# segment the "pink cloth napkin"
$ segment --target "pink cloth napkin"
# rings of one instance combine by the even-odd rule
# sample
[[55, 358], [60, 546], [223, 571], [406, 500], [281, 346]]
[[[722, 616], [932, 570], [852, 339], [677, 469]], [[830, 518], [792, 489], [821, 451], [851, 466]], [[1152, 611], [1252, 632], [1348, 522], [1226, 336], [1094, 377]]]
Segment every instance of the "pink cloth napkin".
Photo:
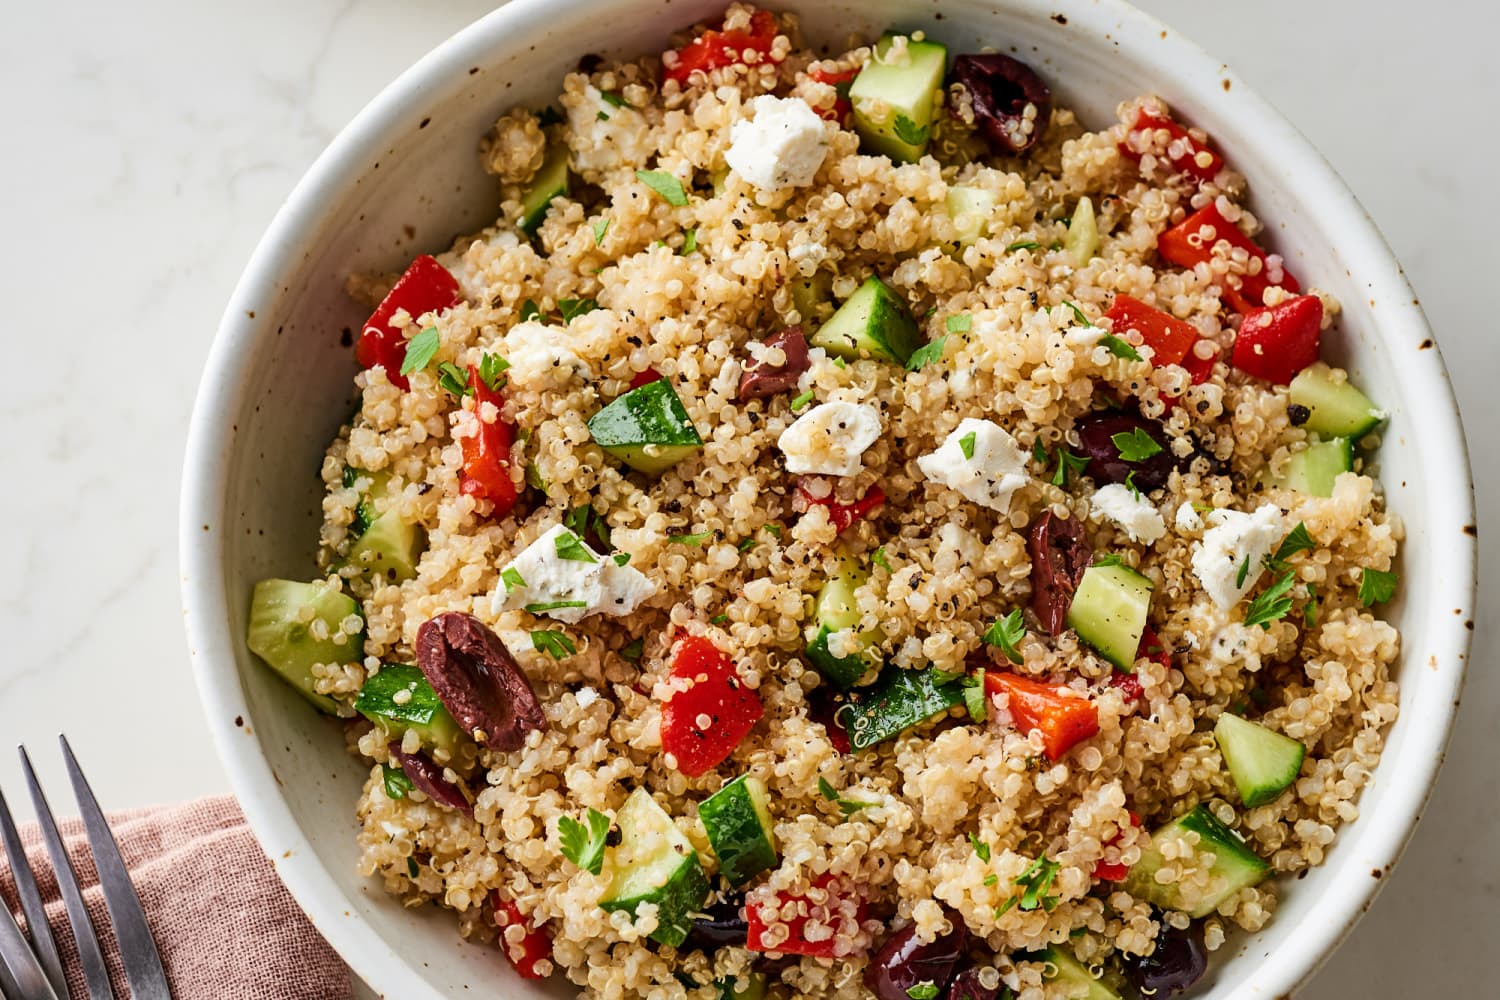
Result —
[[[175, 997], [179, 1000], [340, 1000], [352, 997], [351, 974], [294, 903], [259, 846], [233, 798], [225, 796], [171, 806], [114, 813], [108, 816], [156, 939]], [[58, 823], [107, 959], [117, 996], [129, 995], [94, 865], [80, 821], [72, 817]], [[54, 876], [37, 828], [33, 823], [20, 830], [76, 998], [88, 996]], [[10, 862], [0, 858], [0, 898], [19, 914]]]

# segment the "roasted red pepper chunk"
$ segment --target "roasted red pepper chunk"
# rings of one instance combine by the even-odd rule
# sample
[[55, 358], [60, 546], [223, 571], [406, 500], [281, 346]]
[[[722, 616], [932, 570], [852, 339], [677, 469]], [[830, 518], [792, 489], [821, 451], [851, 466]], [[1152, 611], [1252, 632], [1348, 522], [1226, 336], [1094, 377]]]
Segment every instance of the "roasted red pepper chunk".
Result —
[[1135, 121], [1119, 145], [1120, 152], [1129, 159], [1140, 163], [1146, 149], [1153, 147], [1162, 132], [1166, 132], [1165, 158], [1175, 170], [1189, 174], [1201, 182], [1212, 181], [1224, 167], [1224, 159], [1205, 143], [1198, 140], [1181, 124], [1144, 106], [1137, 110]]
[[745, 906], [747, 929], [746, 948], [751, 951], [833, 958], [840, 955], [838, 949], [841, 936], [854, 944], [844, 955], [863, 950], [869, 943], [861, 927], [867, 916], [867, 902], [857, 892], [846, 887], [829, 872], [812, 879], [813, 890], [806, 895], [786, 893], [752, 893]]
[[[519, 975], [527, 979], [543, 979], [549, 975], [552, 952], [552, 935], [545, 925], [533, 928], [514, 900], [503, 900], [497, 891], [493, 896], [493, 904], [497, 923], [500, 929], [499, 946]], [[524, 927], [524, 935], [513, 942], [506, 934], [506, 929], [513, 926]], [[542, 961], [548, 963], [549, 968], [545, 970], [537, 968]]]
[[632, 378], [629, 384], [629, 389], [633, 390], [662, 379], [662, 374], [655, 369], [649, 368], [635, 374]]
[[669, 684], [675, 689], [662, 706], [660, 727], [663, 750], [675, 758], [677, 770], [690, 777], [697, 777], [724, 762], [765, 714], [760, 697], [740, 680], [734, 661], [705, 638], [688, 636], [677, 641], [673, 650]]
[[1117, 293], [1103, 318], [1111, 320], [1111, 333], [1122, 337], [1127, 331], [1134, 330], [1141, 336], [1143, 345], [1152, 349], [1152, 365], [1180, 365], [1191, 351], [1199, 336], [1197, 329], [1190, 324], [1128, 295]]
[[1165, 260], [1184, 268], [1193, 269], [1218, 257], [1228, 260], [1236, 250], [1245, 254], [1244, 273], [1232, 272], [1226, 275], [1215, 275], [1214, 280], [1222, 286], [1221, 298], [1237, 311], [1244, 313], [1263, 304], [1265, 291], [1274, 285], [1294, 294], [1300, 291], [1300, 283], [1283, 265], [1273, 279], [1268, 269], [1266, 252], [1224, 217], [1215, 204], [1211, 203], [1160, 235], [1158, 239], [1158, 251]]
[[511, 476], [511, 450], [514, 440], [514, 428], [497, 411], [491, 423], [485, 420], [486, 403], [499, 411], [503, 404], [503, 397], [483, 381], [476, 366], [469, 366], [469, 387], [474, 395], [474, 414], [478, 428], [475, 434], [460, 438], [463, 462], [459, 490], [464, 494], [491, 501], [493, 505], [492, 517], [503, 517], [513, 508], [518, 496], [518, 488]]
[[391, 321], [398, 310], [404, 310], [414, 321], [423, 314], [442, 310], [459, 304], [463, 298], [458, 283], [449, 272], [430, 255], [417, 256], [365, 323], [356, 345], [356, 358], [363, 368], [382, 366], [389, 381], [403, 390], [409, 389], [408, 379], [399, 373], [406, 356], [406, 340], [401, 331], [392, 326]]
[[857, 521], [866, 517], [885, 503], [886, 497], [880, 487], [873, 486], [858, 500], [848, 505], [835, 500], [832, 492], [821, 498], [814, 497], [800, 482], [796, 487], [797, 497], [797, 508], [804, 512], [814, 506], [821, 506], [827, 509], [829, 520], [840, 534]]
[[1059, 760], [1076, 744], [1095, 735], [1099, 728], [1097, 707], [1090, 700], [1080, 697], [1070, 689], [995, 670], [987, 670], [985, 675], [986, 695], [991, 699], [1002, 693], [1008, 695], [1008, 710], [1017, 730], [1026, 735], [1035, 729], [1042, 733], [1045, 756], [1054, 761]]
[[813, 81], [832, 86], [836, 89], [837, 96], [832, 107], [815, 109], [821, 118], [841, 123], [845, 122], [853, 109], [852, 103], [848, 96], [850, 85], [858, 73], [857, 67], [839, 72], [831, 72], [820, 69], [811, 70], [807, 75]]
[[775, 18], [769, 11], [758, 10], [752, 15], [748, 29], [711, 29], [694, 39], [675, 53], [675, 58], [663, 62], [663, 78], [685, 84], [695, 71], [707, 72], [735, 64], [754, 64], [771, 58], [774, 40], [778, 32]]
[[[1130, 866], [1116, 862], [1107, 862], [1102, 860], [1097, 862], [1093, 870], [1094, 878], [1102, 881], [1119, 882], [1124, 881], [1128, 875]], [[1105, 846], [1111, 846], [1119, 843], [1124, 837], [1124, 830], [1118, 830], [1116, 834], [1105, 842]], [[1132, 811], [1127, 810], [1130, 822], [1133, 827], [1141, 827], [1142, 819]]]
[[1273, 306], [1257, 308], [1246, 313], [1235, 343], [1232, 356], [1233, 364], [1250, 375], [1276, 384], [1287, 385], [1296, 374], [1318, 360], [1323, 310], [1322, 301], [1312, 294], [1287, 299]]

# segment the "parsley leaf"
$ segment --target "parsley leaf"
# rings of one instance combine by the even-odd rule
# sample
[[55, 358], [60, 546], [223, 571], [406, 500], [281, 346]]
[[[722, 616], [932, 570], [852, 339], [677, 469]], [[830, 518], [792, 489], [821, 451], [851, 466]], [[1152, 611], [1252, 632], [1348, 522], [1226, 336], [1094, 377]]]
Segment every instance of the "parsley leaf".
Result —
[[1104, 334], [1097, 343], [1105, 348], [1114, 356], [1128, 360], [1139, 362], [1145, 360], [1131, 344], [1112, 334]]
[[976, 440], [976, 432], [970, 432], [959, 439], [959, 445], [965, 459], [971, 460], [974, 456]]
[[683, 186], [678, 178], [666, 171], [648, 171], [637, 169], [636, 174], [638, 179], [674, 207], [681, 207], [688, 204], [688, 198]]
[[1284, 569], [1292, 556], [1300, 552], [1315, 549], [1316, 545], [1307, 530], [1304, 522], [1299, 522], [1283, 540], [1274, 554], [1266, 560], [1267, 568], [1277, 571]]
[[592, 532], [607, 548], [610, 544], [610, 534], [608, 526], [602, 515], [598, 514], [591, 505], [584, 504], [570, 509], [564, 517], [563, 525], [581, 538]]
[[577, 652], [576, 644], [563, 632], [559, 630], [535, 630], [530, 632], [530, 637], [536, 649], [545, 653], [556, 659], [561, 659]]
[[561, 600], [557, 601], [532, 603], [524, 605], [524, 610], [529, 613], [538, 614], [553, 610], [572, 608], [583, 608], [588, 606], [588, 602], [584, 600]]
[[684, 241], [679, 253], [683, 256], [693, 253], [698, 249], [697, 236], [697, 232], [696, 228], [690, 228], [684, 231]]
[[1140, 427], [1135, 427], [1131, 431], [1117, 433], [1111, 436], [1111, 440], [1118, 451], [1121, 460], [1132, 463], [1144, 461], [1161, 452], [1163, 447], [1149, 434]]
[[562, 299], [557, 303], [565, 324], [569, 323], [574, 319], [600, 308], [596, 300], [592, 298], [584, 298], [580, 299]]
[[877, 806], [879, 803], [850, 800], [842, 798], [829, 782], [820, 776], [818, 780], [818, 789], [821, 796], [826, 800], [837, 803], [840, 811], [844, 816], [848, 816], [862, 809]]
[[1319, 599], [1315, 585], [1308, 583], [1309, 600], [1303, 610], [1304, 627], [1311, 629], [1316, 625], [1318, 618]]
[[1025, 249], [1030, 249], [1032, 250], [1040, 248], [1040, 244], [1033, 240], [1023, 240], [1011, 244], [1006, 247], [1006, 252], [1014, 252]]
[[872, 562], [889, 573], [894, 572], [885, 554], [884, 545], [876, 549], [872, 555]]
[[1044, 470], [1049, 465], [1051, 460], [1049, 453], [1040, 437], [1037, 437], [1034, 441], [1032, 453], [1034, 459]]
[[1131, 470], [1127, 475], [1124, 484], [1130, 492], [1133, 498], [1138, 501], [1141, 499], [1141, 492], [1135, 481], [1136, 470]]
[[915, 371], [930, 363], [942, 360], [947, 337], [944, 333], [934, 340], [916, 349], [910, 356], [906, 364], [906, 370]]
[[928, 140], [930, 132], [930, 126], [918, 126], [914, 121], [903, 114], [897, 113], [893, 123], [893, 131], [896, 137], [902, 142], [909, 145], [920, 146]]
[[602, 245], [603, 240], [610, 226], [612, 220], [608, 216], [591, 225], [596, 246]]
[[1018, 902], [1021, 910], [1030, 911], [1042, 908], [1049, 912], [1057, 906], [1058, 898], [1048, 894], [1061, 866], [1043, 856], [1036, 859], [1020, 876], [1013, 880], [1013, 884], [1023, 887], [1023, 892], [1019, 898], [1013, 897], [1001, 908], [1001, 912]]
[[1236, 577], [1236, 587], [1243, 587], [1249, 571], [1250, 561], [1249, 555], [1246, 555], [1242, 563], [1238, 569]]
[[1012, 663], [1019, 664], [1024, 663], [1024, 658], [1016, 646], [1027, 633], [1023, 623], [1021, 610], [1017, 608], [1005, 616], [995, 621], [982, 636], [984, 642], [992, 646], [998, 647]]
[[836, 801], [839, 797], [836, 789], [824, 778], [820, 776], [818, 779], [818, 787], [820, 795], [826, 800], [831, 801]]
[[1295, 581], [1295, 573], [1289, 570], [1280, 576], [1262, 593], [1252, 600], [1245, 613], [1244, 626], [1258, 625], [1268, 631], [1271, 622], [1285, 617], [1291, 608], [1291, 598], [1285, 595], [1289, 592]]
[[506, 587], [508, 591], [526, 587], [526, 582], [518, 570], [511, 566], [504, 569], [501, 574], [501, 581]]
[[790, 406], [793, 411], [799, 410], [813, 400], [814, 396], [814, 392], [810, 390], [797, 396], [791, 401]]
[[929, 980], [920, 982], [906, 989], [906, 995], [914, 1000], [935, 1000], [940, 994], [940, 989], [935, 982]]
[[1119, 555], [1112, 553], [1108, 553], [1098, 557], [1092, 561], [1091, 565], [1100, 567], [1121, 566], [1126, 565], [1124, 561]]
[[395, 800], [405, 798], [408, 792], [415, 787], [413, 782], [402, 769], [387, 764], [382, 766], [382, 775], [384, 790], [387, 798]]
[[699, 533], [691, 534], [670, 535], [667, 540], [670, 543], [682, 544], [697, 547], [701, 546], [704, 542], [712, 538], [714, 534], [713, 530]]
[[608, 113], [601, 109], [596, 112], [596, 120], [601, 121], [608, 121], [611, 117]]
[[634, 663], [639, 662], [643, 654], [644, 640], [641, 638], [635, 638], [620, 649], [619, 655], [628, 661]]
[[478, 366], [480, 378], [491, 391], [497, 391], [503, 383], [501, 375], [512, 366], [504, 357], [486, 352], [482, 355], [480, 365]]
[[765, 524], [765, 530], [772, 534], [772, 535], [779, 540], [782, 536], [782, 526], [775, 524]]
[[558, 534], [555, 539], [555, 549], [559, 558], [570, 561], [577, 561], [592, 564], [598, 562], [578, 536], [570, 531]]
[[414, 858], [408, 856], [407, 861], [407, 868], [409, 877], [414, 880], [419, 876], [420, 870], [419, 866]]
[[609, 818], [591, 807], [587, 810], [586, 817], [587, 826], [570, 816], [561, 816], [558, 821], [558, 829], [563, 855], [580, 868], [597, 875], [601, 872], [606, 843], [611, 824]]
[[977, 836], [971, 833], [969, 837], [974, 852], [982, 862], [989, 862], [991, 859], [991, 849], [989, 844], [978, 839]]
[[542, 314], [540, 308], [534, 300], [528, 298], [523, 303], [520, 312], [519, 318], [521, 322], [535, 321], [542, 319]]
[[427, 327], [414, 336], [407, 342], [405, 355], [399, 373], [404, 376], [425, 369], [432, 360], [440, 346], [440, 336], [436, 327]]
[[947, 317], [945, 324], [946, 330], [951, 333], [961, 333], [970, 331], [972, 326], [972, 317], [967, 314], [958, 314]]
[[1394, 594], [1399, 576], [1394, 572], [1380, 571], [1362, 567], [1359, 591], [1359, 599], [1362, 606], [1368, 607], [1374, 604], [1389, 601]]
[[628, 564], [631, 558], [631, 553], [620, 552], [614, 554], [612, 558], [616, 565], [622, 567]]
[[709, 619], [710, 624], [717, 625], [721, 625], [727, 623], [729, 620], [728, 614], [721, 613], [714, 616]]
[[617, 108], [624, 107], [630, 107], [627, 101], [619, 93], [612, 91], [601, 91], [601, 98], [612, 106]]
[[755, 546], [756, 542], [753, 536], [742, 539], [736, 546], [737, 551], [742, 553], [747, 551]]
[[441, 362], [438, 367], [440, 387], [456, 397], [461, 397], [469, 391], [469, 377], [466, 371], [449, 362]]
[[1065, 301], [1061, 304], [1071, 310], [1079, 324], [1086, 327], [1093, 327], [1094, 325], [1080, 307], [1069, 301]]
[[1085, 456], [1076, 455], [1060, 446], [1057, 450], [1058, 467], [1051, 480], [1053, 485], [1065, 487], [1070, 477], [1082, 475], [1091, 460]]
[[992, 887], [997, 884], [999, 880], [999, 876], [994, 873], [989, 873], [982, 882], [987, 887]]

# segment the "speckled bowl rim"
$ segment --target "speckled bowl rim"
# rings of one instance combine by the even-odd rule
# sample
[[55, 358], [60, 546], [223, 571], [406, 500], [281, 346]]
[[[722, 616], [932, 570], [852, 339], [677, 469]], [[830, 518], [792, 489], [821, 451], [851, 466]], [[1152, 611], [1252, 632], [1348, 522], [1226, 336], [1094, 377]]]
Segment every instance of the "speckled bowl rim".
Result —
[[[212, 347], [192, 418], [184, 474], [179, 538], [183, 596], [190, 653], [211, 732], [245, 814], [264, 846], [307, 845], [264, 754], [229, 721], [250, 713], [235, 666], [239, 637], [230, 633], [224, 581], [228, 570], [220, 546], [205, 541], [202, 526], [216, 522], [227, 500], [227, 448], [241, 388], [238, 372], [260, 330], [245, 314], [274, 296], [283, 253], [308, 239], [325, 198], [346, 185], [389, 142], [388, 125], [428, 91], [494, 54], [501, 38], [525, 39], [557, 17], [559, 6], [583, 6], [587, 0], [513, 0], [442, 43], [379, 94], [332, 142], [292, 192], [258, 246], [232, 296]], [[1259, 143], [1273, 143], [1311, 217], [1340, 235], [1340, 254], [1383, 305], [1379, 339], [1425, 405], [1410, 413], [1410, 430], [1453, 475], [1451, 486], [1435, 498], [1441, 509], [1423, 511], [1449, 525], [1475, 524], [1467, 451], [1450, 382], [1416, 298], [1378, 228], [1323, 157], [1279, 113], [1198, 46], [1121, 0], [1067, 3], [1009, 0], [995, 5], [1028, 10], [1063, 9], [1076, 27], [1111, 38], [1117, 47], [1154, 59], [1186, 93], [1225, 85], [1215, 100], [1224, 113], [1255, 129]], [[1443, 606], [1463, 611], [1428, 646], [1434, 658], [1421, 683], [1447, 689], [1449, 710], [1418, 720], [1400, 760], [1382, 760], [1378, 774], [1388, 787], [1379, 822], [1363, 833], [1362, 854], [1393, 865], [1406, 845], [1433, 786], [1458, 706], [1471, 633], [1461, 623], [1472, 616], [1477, 570], [1476, 539], [1468, 532], [1444, 552]], [[273, 859], [277, 871], [312, 922], [362, 979], [388, 995], [405, 998], [438, 996], [417, 969], [367, 925], [349, 917], [351, 906], [311, 849], [294, 850]], [[1336, 856], [1324, 876], [1323, 895], [1301, 933], [1229, 990], [1232, 1000], [1286, 996], [1309, 977], [1350, 931], [1384, 883], [1362, 865], [1339, 867]]]

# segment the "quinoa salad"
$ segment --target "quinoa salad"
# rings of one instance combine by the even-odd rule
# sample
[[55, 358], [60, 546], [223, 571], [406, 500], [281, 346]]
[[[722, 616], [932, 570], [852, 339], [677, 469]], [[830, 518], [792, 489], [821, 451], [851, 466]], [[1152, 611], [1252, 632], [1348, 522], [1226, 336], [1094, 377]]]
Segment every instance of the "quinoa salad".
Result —
[[374, 310], [356, 340], [358, 409], [326, 451], [319, 559], [302, 580], [261, 580], [250, 606], [248, 646], [340, 726], [369, 775], [349, 799], [359, 818], [360, 869], [407, 905], [449, 909], [459, 933], [528, 979], [563, 978], [583, 997], [1112, 1000], [1173, 995], [1211, 973], [1213, 951], [1274, 919], [1279, 883], [1321, 863], [1374, 771], [1397, 706], [1398, 631], [1377, 614], [1396, 591], [1400, 522], [1386, 511], [1372, 460], [1385, 414], [1319, 352], [1340, 307], [1268, 249], [1230, 156], [1156, 97], [1121, 95], [1117, 119], [1094, 131], [1054, 100], [1047, 79], [1003, 51], [958, 52], [921, 33], [861, 39], [831, 58], [805, 46], [795, 17], [738, 4], [631, 62], [584, 56], [550, 104], [509, 108], [476, 146], [502, 193], [494, 225], [390, 274], [352, 274], [348, 292]]

